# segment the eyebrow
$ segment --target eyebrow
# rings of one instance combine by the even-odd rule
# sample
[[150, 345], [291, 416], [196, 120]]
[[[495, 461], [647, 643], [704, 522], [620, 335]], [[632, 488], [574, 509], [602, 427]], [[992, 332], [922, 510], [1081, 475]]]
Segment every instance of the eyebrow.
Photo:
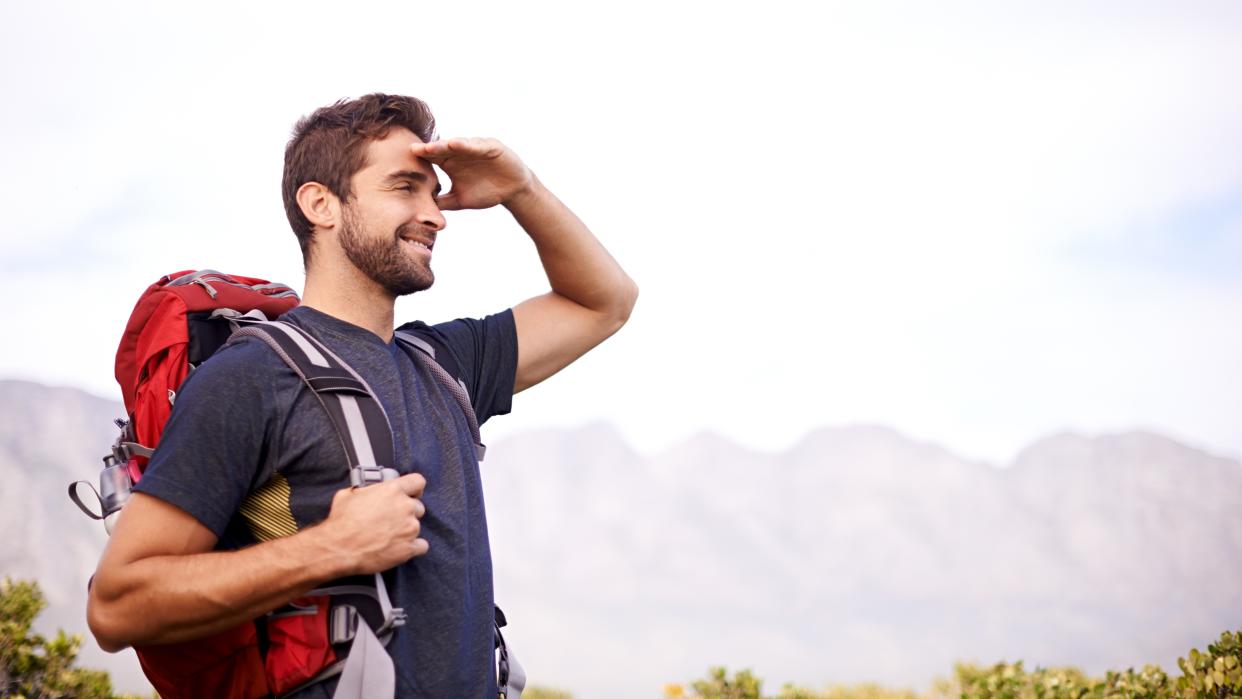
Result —
[[[387, 175], [384, 180], [385, 184], [393, 183], [402, 180], [411, 180], [422, 183], [425, 183], [431, 179], [426, 173], [413, 170], [402, 170], [393, 172]], [[433, 191], [433, 196], [439, 194], [441, 190], [441, 185], [437, 182]]]

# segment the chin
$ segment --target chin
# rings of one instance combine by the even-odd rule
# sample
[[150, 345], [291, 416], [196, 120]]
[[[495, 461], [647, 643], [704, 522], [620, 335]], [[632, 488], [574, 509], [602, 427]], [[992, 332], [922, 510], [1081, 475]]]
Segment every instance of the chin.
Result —
[[394, 283], [381, 283], [385, 288], [396, 297], [408, 295], [429, 289], [434, 284], [434, 275], [429, 273], [426, 275], [421, 275], [400, 280]]

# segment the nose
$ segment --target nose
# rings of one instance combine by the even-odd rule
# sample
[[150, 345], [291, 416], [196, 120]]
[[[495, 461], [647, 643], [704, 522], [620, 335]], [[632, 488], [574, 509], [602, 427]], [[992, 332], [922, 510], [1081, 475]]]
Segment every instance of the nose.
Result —
[[422, 208], [417, 215], [418, 220], [421, 225], [427, 228], [437, 232], [444, 229], [446, 225], [446, 220], [438, 207], [433, 203]]

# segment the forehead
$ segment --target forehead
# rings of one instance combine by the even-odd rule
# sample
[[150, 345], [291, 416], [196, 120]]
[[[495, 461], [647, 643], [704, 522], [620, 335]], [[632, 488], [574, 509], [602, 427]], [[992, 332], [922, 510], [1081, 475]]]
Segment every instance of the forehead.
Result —
[[379, 179], [394, 171], [415, 171], [424, 173], [435, 180], [436, 176], [434, 170], [428, 162], [414, 156], [410, 149], [410, 144], [423, 141], [408, 129], [398, 127], [391, 129], [383, 139], [369, 141], [366, 145], [366, 165], [355, 174], [355, 178]]

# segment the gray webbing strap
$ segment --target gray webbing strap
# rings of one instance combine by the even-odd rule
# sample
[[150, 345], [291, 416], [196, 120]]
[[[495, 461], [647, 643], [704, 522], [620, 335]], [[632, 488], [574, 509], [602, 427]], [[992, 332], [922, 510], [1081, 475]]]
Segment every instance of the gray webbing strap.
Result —
[[414, 353], [440, 383], [453, 397], [466, 417], [475, 446], [477, 460], [483, 462], [487, 446], [482, 443], [478, 421], [469, 396], [464, 385], [458, 380], [453, 378], [435, 359], [435, 350], [431, 345], [421, 338], [406, 332], [396, 332], [394, 336], [420, 350]]
[[347, 428], [350, 433], [359, 464], [375, 464], [376, 461], [357, 400], [354, 396], [336, 394], [339, 404], [344, 415]]
[[434, 359], [436, 354], [434, 347], [421, 338], [411, 333], [400, 331], [396, 331], [394, 335], [419, 349]]
[[135, 442], [121, 442], [121, 447], [127, 450], [130, 455], [135, 455], [144, 457], [150, 459], [153, 455], [155, 450]]
[[391, 601], [385, 582], [381, 573], [377, 572], [375, 576], [377, 596], [381, 609], [384, 620], [384, 624], [379, 631], [383, 632], [392, 628], [404, 625], [405, 619], [404, 610], [393, 607]]
[[[375, 393], [362, 376], [355, 371], [352, 366], [347, 363], [334, 353], [325, 345], [307, 333], [305, 337], [317, 345], [321, 352], [334, 361], [362, 385], [368, 394], [374, 397]], [[392, 425], [384, 408], [382, 403], [377, 399], [373, 402], [383, 415], [385, 425]]]
[[360, 623], [358, 627], [332, 699], [369, 699], [377, 697], [395, 697], [395, 670], [391, 657], [368, 624]]
[[236, 310], [227, 308], [218, 308], [211, 312], [210, 318], [223, 318], [228, 321], [234, 332], [238, 330], [243, 323], [264, 323], [270, 321], [262, 310], [256, 308], [243, 314]]
[[293, 341], [304, 354], [309, 361], [316, 366], [325, 367], [329, 366], [328, 361], [310, 341], [302, 331], [287, 323], [272, 321], [262, 325], [281, 331]]
[[[354, 396], [332, 392], [331, 397], [337, 400], [345, 422], [345, 426], [358, 461], [350, 467], [376, 465], [371, 439], [362, 416], [357, 400]], [[291, 324], [277, 321], [262, 324], [281, 331], [291, 339], [313, 365], [321, 367], [332, 366], [313, 339]], [[345, 367], [345, 363], [337, 359], [338, 363]]]

